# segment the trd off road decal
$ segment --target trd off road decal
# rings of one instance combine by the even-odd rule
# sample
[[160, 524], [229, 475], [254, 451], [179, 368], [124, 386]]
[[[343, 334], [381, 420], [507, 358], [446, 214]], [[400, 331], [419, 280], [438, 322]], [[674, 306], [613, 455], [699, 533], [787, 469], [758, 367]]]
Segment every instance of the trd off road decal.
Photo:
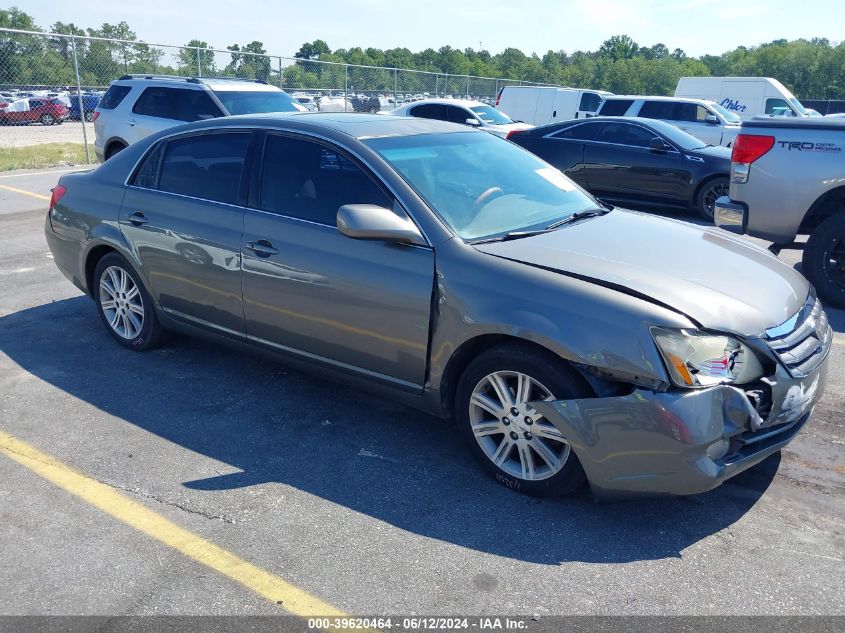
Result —
[[842, 147], [834, 143], [824, 142], [789, 141], [777, 141], [781, 148], [790, 151], [813, 152], [834, 153], [838, 153], [842, 151]]

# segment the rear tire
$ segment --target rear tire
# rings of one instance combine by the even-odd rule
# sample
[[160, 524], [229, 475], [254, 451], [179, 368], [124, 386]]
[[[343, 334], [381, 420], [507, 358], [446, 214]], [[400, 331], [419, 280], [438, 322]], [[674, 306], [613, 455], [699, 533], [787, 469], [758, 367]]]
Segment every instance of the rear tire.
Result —
[[[577, 490], [585, 481], [584, 471], [568, 440], [546, 418], [525, 403], [545, 399], [568, 399], [591, 396], [593, 392], [580, 375], [551, 353], [526, 345], [508, 344], [482, 353], [467, 366], [457, 385], [455, 407], [456, 421], [473, 454], [498, 482], [511, 489], [533, 496], [564, 496]], [[502, 406], [502, 397], [510, 401]]]
[[52, 115], [48, 114], [43, 114], [40, 118], [40, 122], [45, 126], [53, 125], [55, 123], [55, 119]]
[[144, 351], [155, 348], [161, 343], [164, 333], [156, 315], [152, 299], [134, 270], [124, 257], [116, 253], [109, 253], [99, 261], [94, 272], [91, 291], [101, 318], [108, 331], [117, 342], [126, 348], [138, 351]]
[[813, 285], [822, 300], [835, 307], [845, 308], [845, 208], [825, 220], [811, 233], [803, 253], [802, 272]]
[[729, 178], [725, 176], [722, 176], [713, 178], [705, 183], [701, 188], [698, 194], [696, 202], [696, 208], [701, 217], [712, 222], [714, 218], [714, 213], [715, 201], [721, 196], [725, 196], [729, 194]]

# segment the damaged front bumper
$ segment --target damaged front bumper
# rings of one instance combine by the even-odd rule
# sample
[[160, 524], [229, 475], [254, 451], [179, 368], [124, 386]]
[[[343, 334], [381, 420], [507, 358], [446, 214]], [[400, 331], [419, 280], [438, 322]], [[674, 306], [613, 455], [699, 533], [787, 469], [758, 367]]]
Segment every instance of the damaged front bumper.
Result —
[[780, 364], [774, 376], [768, 380], [771, 407], [762, 412], [756, 392], [726, 385], [694, 390], [675, 390], [660, 392], [638, 389], [624, 396], [531, 403], [570, 440], [572, 449], [580, 460], [595, 496], [603, 500], [642, 495], [682, 495], [700, 493], [714, 488], [727, 479], [758, 463], [790, 442], [804, 425], [823, 391], [829, 359], [825, 358], [812, 374], [793, 379]]

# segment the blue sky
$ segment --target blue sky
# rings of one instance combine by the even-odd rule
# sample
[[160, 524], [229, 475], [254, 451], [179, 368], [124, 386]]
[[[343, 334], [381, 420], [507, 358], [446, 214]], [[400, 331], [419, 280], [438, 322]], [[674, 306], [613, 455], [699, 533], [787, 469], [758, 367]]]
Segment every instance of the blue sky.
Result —
[[415, 51], [447, 44], [459, 48], [482, 46], [495, 54], [508, 46], [542, 54], [548, 50], [594, 50], [610, 35], [628, 33], [642, 46], [662, 42], [671, 49], [681, 47], [690, 55], [718, 54], [742, 44], [752, 45], [780, 38], [823, 37], [839, 41], [845, 34], [845, 0], [604, 0], [540, 0], [513, 2], [498, 0], [298, 0], [294, 1], [236, 0], [146, 0], [142, 2], [111, 2], [100, 0], [17, 0], [16, 5], [30, 14], [43, 29], [58, 20], [84, 26], [126, 20], [142, 40], [154, 43], [182, 44], [195, 37], [219, 48], [237, 42], [262, 41], [270, 54], [291, 55], [303, 42], [321, 38], [333, 49], [356, 46], [386, 48], [405, 46]]

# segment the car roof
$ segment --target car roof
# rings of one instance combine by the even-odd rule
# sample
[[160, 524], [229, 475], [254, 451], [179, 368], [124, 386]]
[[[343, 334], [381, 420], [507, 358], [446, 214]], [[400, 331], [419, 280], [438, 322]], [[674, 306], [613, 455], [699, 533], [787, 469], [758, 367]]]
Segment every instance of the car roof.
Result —
[[237, 78], [194, 77], [173, 75], [141, 74], [132, 74], [119, 77], [113, 84], [125, 84], [141, 83], [146, 85], [165, 86], [172, 86], [176, 83], [180, 88], [199, 89], [210, 88], [216, 91], [236, 90], [241, 91], [247, 90], [252, 91], [280, 91], [278, 87], [270, 85], [263, 81]]
[[228, 127], [242, 125], [271, 128], [300, 129], [304, 131], [316, 131], [321, 128], [334, 131], [361, 140], [361, 139], [425, 134], [458, 132], [488, 134], [463, 125], [432, 119], [358, 113], [299, 112], [283, 113], [252, 114], [224, 117], [189, 124], [182, 128], [197, 127]]
[[458, 99], [436, 98], [432, 98], [428, 99], [424, 99], [412, 102], [411, 104], [406, 104], [409, 106], [415, 106], [429, 104], [456, 105], [471, 108], [469, 107], [486, 106], [487, 104], [476, 100]]
[[666, 96], [627, 95], [613, 95], [605, 98], [606, 101], [617, 100], [643, 100], [658, 101], [681, 102], [704, 103], [712, 103], [712, 101], [705, 99], [684, 97]]

